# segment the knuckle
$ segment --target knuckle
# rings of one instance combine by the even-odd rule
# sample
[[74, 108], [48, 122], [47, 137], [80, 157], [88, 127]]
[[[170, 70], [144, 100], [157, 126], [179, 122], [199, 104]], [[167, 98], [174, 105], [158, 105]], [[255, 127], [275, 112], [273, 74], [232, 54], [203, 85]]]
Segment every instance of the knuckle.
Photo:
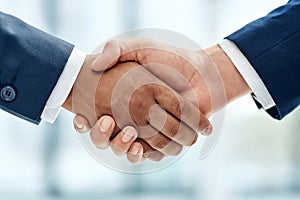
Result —
[[171, 141], [167, 139], [163, 138], [157, 138], [153, 143], [153, 147], [160, 150], [167, 146]]
[[147, 139], [153, 137], [159, 133], [159, 131], [155, 129], [153, 129], [151, 125], [147, 124], [148, 125], [139, 125], [137, 128], [138, 135], [138, 139]]
[[117, 43], [117, 41], [115, 40], [110, 40], [105, 44], [105, 48], [109, 48], [114, 47]]
[[139, 98], [133, 98], [132, 100], [132, 104], [133, 108], [141, 110], [146, 110], [150, 107], [149, 106], [143, 99]]
[[198, 138], [198, 134], [196, 133], [192, 141], [188, 144], [187, 145], [187, 146], [191, 146], [196, 143], [196, 142]]
[[189, 107], [190, 109], [189, 103], [186, 101], [181, 101], [181, 115], [184, 117], [190, 115], [191, 113]]
[[172, 124], [171, 126], [170, 124], [169, 131], [169, 137], [173, 138], [178, 134], [179, 128], [177, 125]]
[[175, 105], [174, 106], [176, 110], [176, 113], [181, 114], [182, 109], [181, 102], [180, 101], [176, 101]]
[[182, 151], [183, 147], [183, 146], [177, 143], [178, 142], [171, 141], [168, 146], [167, 146], [162, 150], [160, 151], [166, 155], [172, 156], [176, 156], [177, 155]]
[[139, 97], [135, 97], [131, 99], [130, 102], [129, 108], [131, 117], [134, 122], [138, 125], [147, 125], [150, 119], [149, 113], [148, 113], [150, 108], [150, 104], [141, 98]]
[[153, 91], [159, 91], [160, 89], [159, 85], [157, 84], [152, 83], [148, 83], [146, 84], [142, 87], [146, 90], [145, 91], [153, 93]]
[[177, 135], [173, 139], [177, 141], [180, 145], [186, 146], [190, 146], [194, 144], [196, 142], [198, 135], [198, 133], [190, 129], [187, 129], [187, 127], [183, 127], [181, 126], [179, 131]]
[[188, 111], [188, 105], [187, 101], [183, 100], [177, 100], [176, 105], [175, 103], [176, 109], [176, 111], [180, 116], [181, 119], [182, 115], [189, 114], [187, 113]]

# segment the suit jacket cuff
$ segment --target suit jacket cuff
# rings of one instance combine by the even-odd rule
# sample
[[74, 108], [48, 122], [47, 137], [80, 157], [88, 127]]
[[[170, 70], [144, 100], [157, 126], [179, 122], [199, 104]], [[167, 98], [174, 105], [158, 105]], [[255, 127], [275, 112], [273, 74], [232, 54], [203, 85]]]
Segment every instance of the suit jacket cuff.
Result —
[[235, 44], [229, 40], [225, 39], [219, 43], [220, 46], [227, 55], [231, 60], [248, 85], [251, 89], [253, 93], [253, 98], [266, 110], [270, 109], [271, 107], [275, 106], [274, 100], [272, 98], [265, 85], [257, 73], [247, 59]]

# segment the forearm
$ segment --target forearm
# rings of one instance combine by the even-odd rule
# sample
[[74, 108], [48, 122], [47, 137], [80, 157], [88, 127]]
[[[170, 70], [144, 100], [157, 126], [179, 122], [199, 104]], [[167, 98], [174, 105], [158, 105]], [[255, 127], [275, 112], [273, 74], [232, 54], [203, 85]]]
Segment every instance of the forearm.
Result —
[[226, 97], [226, 102], [229, 103], [238, 98], [242, 96], [251, 92], [251, 90], [243, 78], [234, 65], [230, 59], [220, 47], [219, 45], [215, 45], [213, 46], [208, 48], [204, 50], [216, 65], [219, 72], [221, 76], [224, 86]]

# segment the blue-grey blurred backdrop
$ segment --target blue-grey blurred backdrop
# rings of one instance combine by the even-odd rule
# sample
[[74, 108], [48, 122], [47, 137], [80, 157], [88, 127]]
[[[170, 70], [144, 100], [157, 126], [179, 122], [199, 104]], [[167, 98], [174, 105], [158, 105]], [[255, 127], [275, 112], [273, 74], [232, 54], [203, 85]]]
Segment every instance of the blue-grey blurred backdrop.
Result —
[[[87, 200], [104, 199], [117, 200], [121, 199], [140, 200], [250, 200], [295, 200], [300, 198], [300, 125], [300, 114], [299, 109], [280, 122], [273, 120], [265, 113], [257, 109], [250, 96], [246, 96], [229, 105], [226, 111], [226, 120], [224, 126], [223, 135], [215, 149], [210, 156], [203, 160], [198, 159], [199, 149], [193, 148], [182, 158], [170, 167], [152, 174], [137, 175], [123, 174], [104, 167], [95, 161], [82, 147], [72, 127], [72, 114], [63, 111], [53, 126], [44, 122], [38, 127], [1, 111], [0, 120], [0, 200]], [[75, 44], [79, 49], [90, 52], [99, 44], [111, 37], [122, 32], [137, 28], [160, 28], [169, 29], [184, 34], [205, 47], [216, 43], [229, 34], [248, 22], [266, 14], [272, 9], [286, 2], [286, 0], [25, 0], [0, 0], [0, 10], [14, 15], [39, 28]]]

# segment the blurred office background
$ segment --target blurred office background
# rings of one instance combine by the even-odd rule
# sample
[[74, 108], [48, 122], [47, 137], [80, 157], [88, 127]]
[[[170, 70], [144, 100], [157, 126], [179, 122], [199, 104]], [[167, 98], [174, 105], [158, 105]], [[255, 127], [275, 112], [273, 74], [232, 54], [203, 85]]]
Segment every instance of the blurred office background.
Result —
[[[198, 159], [199, 148], [192, 148], [178, 161], [170, 167], [151, 174], [133, 175], [120, 173], [100, 165], [82, 147], [72, 127], [72, 114], [63, 111], [53, 126], [43, 121], [40, 126], [33, 125], [1, 111], [0, 116], [0, 199], [7, 200], [84, 200], [108, 199], [113, 200], [125, 199], [161, 200], [294, 200], [300, 198], [300, 110], [294, 112], [280, 122], [273, 120], [264, 112], [257, 109], [249, 95], [231, 104], [226, 110], [226, 118], [222, 136], [215, 149], [210, 156], [203, 160]], [[200, 44], [203, 48], [216, 43], [226, 36], [248, 22], [266, 14], [274, 8], [286, 2], [285, 0], [143, 0], [0, 0], [0, 11], [14, 15], [37, 27], [75, 44], [79, 49], [90, 52], [100, 43], [119, 33], [137, 28], [165, 28], [182, 33]]]

